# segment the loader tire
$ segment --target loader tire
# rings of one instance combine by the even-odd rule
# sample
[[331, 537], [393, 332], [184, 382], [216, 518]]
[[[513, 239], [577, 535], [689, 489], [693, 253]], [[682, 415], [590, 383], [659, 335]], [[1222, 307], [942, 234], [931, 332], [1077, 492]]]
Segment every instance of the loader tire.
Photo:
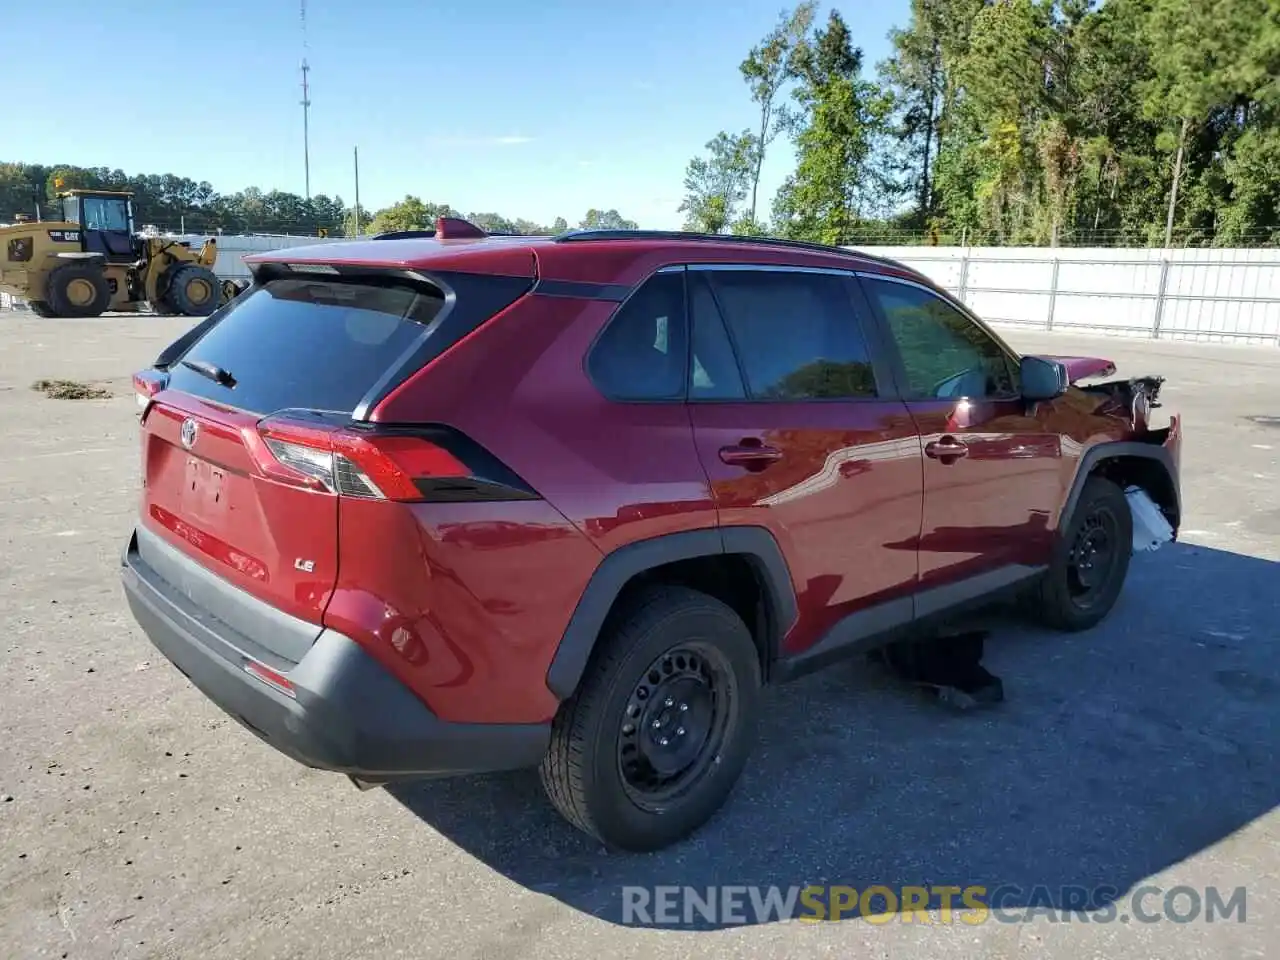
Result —
[[29, 310], [38, 317], [45, 318], [53, 318], [55, 315], [47, 302], [38, 300], [33, 300], [28, 302]]
[[230, 302], [242, 294], [247, 288], [247, 284], [234, 280], [229, 279], [222, 281], [222, 295], [224, 304]]
[[53, 316], [68, 318], [88, 318], [100, 316], [110, 304], [112, 294], [106, 278], [99, 267], [90, 264], [72, 262], [56, 268], [50, 274], [47, 281], [46, 299]]
[[178, 267], [171, 276], [166, 298], [168, 305], [181, 314], [192, 317], [204, 317], [213, 313], [221, 304], [221, 285], [215, 274], [207, 268], [196, 264], [189, 264]]

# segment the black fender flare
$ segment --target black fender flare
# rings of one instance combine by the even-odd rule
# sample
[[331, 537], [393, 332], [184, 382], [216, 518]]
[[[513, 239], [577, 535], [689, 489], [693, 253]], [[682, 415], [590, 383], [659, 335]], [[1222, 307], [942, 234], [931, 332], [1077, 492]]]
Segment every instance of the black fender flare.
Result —
[[1177, 466], [1169, 450], [1159, 444], [1134, 441], [1106, 441], [1088, 448], [1081, 458], [1074, 480], [1063, 507], [1059, 520], [1059, 529], [1072, 516], [1086, 481], [1101, 463], [1108, 460], [1129, 457], [1151, 460], [1161, 465], [1168, 476], [1173, 493], [1176, 513], [1175, 520], [1180, 522], [1182, 511], [1180, 480]]
[[733, 526], [677, 532], [626, 544], [605, 556], [594, 572], [575, 609], [546, 674], [546, 686], [562, 701], [573, 695], [578, 686], [610, 610], [627, 583], [638, 574], [675, 561], [726, 554], [744, 555], [754, 566], [770, 604], [768, 657], [774, 661], [783, 635], [795, 621], [798, 609], [796, 595], [790, 572], [778, 543], [769, 531], [760, 526]]

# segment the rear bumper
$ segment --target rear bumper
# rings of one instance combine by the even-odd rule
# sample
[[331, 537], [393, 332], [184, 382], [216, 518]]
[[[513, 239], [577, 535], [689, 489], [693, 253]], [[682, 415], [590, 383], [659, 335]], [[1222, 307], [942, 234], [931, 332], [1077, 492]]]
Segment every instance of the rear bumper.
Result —
[[298, 663], [287, 666], [274, 661], [266, 665], [285, 674], [294, 687], [295, 699], [245, 672], [247, 641], [156, 574], [139, 555], [135, 533], [122, 557], [122, 581], [131, 612], [152, 643], [215, 704], [278, 750], [306, 766], [344, 773], [374, 782], [516, 769], [538, 765], [549, 741], [549, 725], [456, 724], [439, 720], [419, 699], [348, 637], [325, 629]]

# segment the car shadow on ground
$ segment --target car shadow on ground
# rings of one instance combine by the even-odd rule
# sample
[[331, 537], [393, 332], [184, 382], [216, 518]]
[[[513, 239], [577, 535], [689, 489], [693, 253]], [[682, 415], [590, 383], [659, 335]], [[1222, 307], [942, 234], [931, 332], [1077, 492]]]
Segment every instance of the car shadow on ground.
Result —
[[[1003, 906], [1101, 907], [1153, 874], [1226, 838], [1280, 803], [1280, 656], [1273, 638], [1280, 619], [1280, 564], [1200, 546], [1175, 544], [1135, 558], [1126, 591], [1108, 622], [1088, 633], [1061, 636], [1004, 619], [988, 639], [986, 665], [1005, 681], [1006, 703], [961, 714], [925, 699], [863, 663], [849, 663], [772, 691], [766, 700], [761, 741], [729, 805], [695, 837], [666, 851], [642, 856], [610, 854], [559, 819], [541, 793], [535, 773], [428, 782], [391, 788], [394, 796], [426, 823], [511, 881], [616, 924], [644, 919], [624, 910], [623, 887], [752, 885], [961, 886], [1000, 887]], [[717, 926], [696, 913], [685, 929]]]

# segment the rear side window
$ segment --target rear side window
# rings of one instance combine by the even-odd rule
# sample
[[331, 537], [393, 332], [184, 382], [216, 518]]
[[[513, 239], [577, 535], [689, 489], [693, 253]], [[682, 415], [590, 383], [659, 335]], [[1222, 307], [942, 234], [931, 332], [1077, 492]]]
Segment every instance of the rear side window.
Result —
[[[532, 284], [528, 279], [452, 273], [445, 278], [456, 294], [456, 301], [446, 313], [444, 293], [428, 284], [321, 278], [274, 279], [244, 295], [195, 338], [175, 362], [182, 340], [159, 358], [169, 368], [169, 387], [244, 410], [266, 414], [291, 407], [352, 413], [373, 387], [397, 383], [519, 297]], [[188, 365], [226, 372], [230, 380], [221, 384]], [[382, 384], [390, 373], [393, 383]]]
[[610, 399], [624, 401], [649, 401], [682, 399], [684, 395], [685, 373], [687, 353], [683, 273], [656, 274], [634, 292], [610, 321], [592, 349], [588, 359], [588, 372], [599, 390]]
[[869, 352], [858, 324], [844, 277], [826, 274], [756, 270], [707, 271], [706, 278], [735, 345], [746, 378], [748, 391], [755, 400], [794, 401], [867, 398], [876, 396], [875, 378]]
[[693, 331], [692, 365], [689, 396], [693, 400], [745, 400], [746, 394], [737, 360], [706, 277], [694, 270], [688, 274], [689, 292], [689, 306]]

